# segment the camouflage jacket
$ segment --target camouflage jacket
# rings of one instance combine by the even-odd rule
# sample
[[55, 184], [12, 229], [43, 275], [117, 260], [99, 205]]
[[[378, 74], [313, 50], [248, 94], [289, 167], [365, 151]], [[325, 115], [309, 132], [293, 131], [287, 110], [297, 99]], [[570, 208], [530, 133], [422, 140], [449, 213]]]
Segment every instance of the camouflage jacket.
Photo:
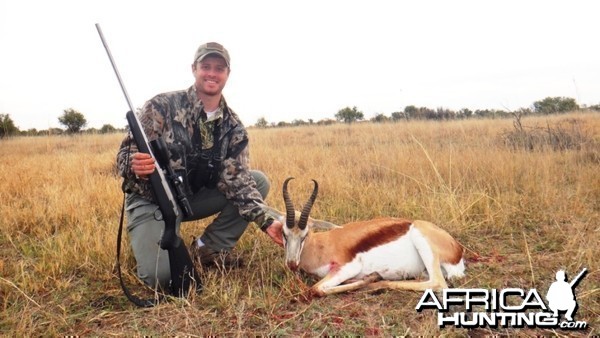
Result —
[[[171, 166], [177, 174], [182, 176], [186, 182], [187, 191], [191, 193], [188, 182], [191, 169], [188, 162], [203, 149], [208, 149], [214, 146], [213, 136], [218, 135], [220, 142], [215, 143], [221, 145], [220, 156], [222, 160], [217, 187], [239, 210], [240, 215], [249, 222], [253, 221], [262, 227], [268, 220], [259, 204], [265, 204], [249, 171], [249, 156], [247, 131], [237, 116], [227, 105], [223, 97], [213, 118], [208, 120], [201, 101], [197, 97], [194, 86], [184, 90], [160, 94], [145, 103], [138, 116], [149, 141], [162, 137], [168, 145]], [[148, 181], [137, 179], [131, 169], [127, 167], [127, 157], [138, 151], [131, 137], [127, 136], [123, 141], [117, 155], [117, 164], [120, 175], [124, 178], [123, 190], [128, 193], [135, 193], [155, 203]], [[213, 133], [214, 128], [221, 128], [217, 134]]]

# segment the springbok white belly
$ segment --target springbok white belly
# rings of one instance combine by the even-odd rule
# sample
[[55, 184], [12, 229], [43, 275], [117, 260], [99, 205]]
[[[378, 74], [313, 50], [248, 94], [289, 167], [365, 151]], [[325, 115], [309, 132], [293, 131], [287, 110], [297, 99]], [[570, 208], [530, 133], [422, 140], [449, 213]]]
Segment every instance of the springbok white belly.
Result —
[[[416, 231], [412, 227], [407, 234], [395, 240], [368, 250], [370, 251], [358, 253], [353, 260], [345, 264], [336, 275], [335, 279], [339, 283], [352, 278], [361, 278], [376, 271], [383, 279], [392, 280], [399, 280], [412, 278], [420, 276], [425, 270], [425, 266], [411, 238], [411, 232]], [[331, 267], [329, 264], [320, 267], [310, 272], [322, 278], [329, 273]]]
[[374, 248], [367, 252], [358, 254], [355, 259], [362, 267], [358, 278], [376, 272], [383, 278], [389, 280], [399, 280], [417, 277], [421, 275], [426, 268], [409, 235], [407, 234], [394, 241], [385, 244]]

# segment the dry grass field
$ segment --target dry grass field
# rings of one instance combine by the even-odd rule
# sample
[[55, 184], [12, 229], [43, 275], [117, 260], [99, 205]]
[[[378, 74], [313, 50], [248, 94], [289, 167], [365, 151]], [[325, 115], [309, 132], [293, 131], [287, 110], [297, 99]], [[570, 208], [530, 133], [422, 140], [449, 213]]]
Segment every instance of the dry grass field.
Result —
[[[123, 135], [19, 138], [0, 140], [0, 335], [17, 337], [78, 335], [83, 336], [249, 336], [262, 335], [293, 336], [351, 335], [368, 336], [539, 336], [587, 336], [600, 334], [600, 117], [597, 113], [573, 113], [561, 116], [524, 118], [522, 134], [517, 133], [512, 120], [474, 120], [443, 122], [412, 121], [393, 124], [359, 124], [250, 130], [252, 166], [267, 173], [273, 182], [268, 203], [283, 210], [280, 185], [287, 176], [297, 177], [290, 187], [294, 200], [305, 201], [312, 187], [310, 178], [318, 179], [321, 189], [312, 216], [342, 223], [382, 216], [392, 216], [433, 221], [455, 236], [466, 248], [466, 277], [452, 283], [453, 288], [536, 288], [543, 297], [559, 269], [565, 269], [570, 278], [585, 267], [589, 272], [575, 290], [579, 307], [575, 319], [589, 323], [585, 331], [545, 329], [484, 329], [438, 328], [436, 310], [414, 311], [422, 293], [401, 291], [357, 292], [303, 302], [297, 278], [283, 264], [283, 251], [252, 225], [235, 250], [246, 260], [246, 268], [232, 271], [211, 270], [203, 275], [204, 292], [185, 299], [173, 300], [148, 309], [136, 308], [123, 294], [115, 272], [116, 240], [122, 195], [114, 167], [115, 154]], [[134, 261], [126, 244], [123, 261], [128, 285], [145, 297], [149, 294], [134, 277]], [[207, 220], [184, 224], [182, 234], [187, 243], [207, 225]], [[308, 286], [316, 281], [308, 275], [299, 276]], [[518, 140], [528, 139], [528, 147]]]

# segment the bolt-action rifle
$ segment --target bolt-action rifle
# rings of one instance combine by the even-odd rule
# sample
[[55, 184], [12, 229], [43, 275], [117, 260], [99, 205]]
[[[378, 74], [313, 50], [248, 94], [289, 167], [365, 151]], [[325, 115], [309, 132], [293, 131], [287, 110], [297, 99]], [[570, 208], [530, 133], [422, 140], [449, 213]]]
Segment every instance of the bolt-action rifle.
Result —
[[[201, 291], [201, 282], [195, 269], [186, 247], [182, 240], [178, 235], [176, 229], [177, 220], [181, 213], [186, 217], [192, 216], [192, 211], [183, 186], [183, 181], [181, 177], [177, 176], [171, 167], [166, 143], [160, 136], [156, 139], [149, 142], [141, 124], [135, 113], [130, 100], [110, 51], [102, 33], [100, 26], [95, 24], [127, 102], [130, 110], [126, 115], [132, 138], [137, 146], [139, 152], [150, 154], [155, 160], [155, 171], [148, 177], [154, 198], [161, 212], [165, 227], [159, 243], [160, 248], [168, 251], [171, 274], [170, 292], [173, 296], [182, 297], [186, 296], [191, 286], [195, 286], [196, 291]], [[153, 300], [141, 300], [130, 293], [121, 279], [121, 285], [127, 297], [138, 306], [148, 307], [156, 304]], [[117, 253], [117, 260], [119, 260], [120, 253], [121, 229], [118, 234]], [[117, 261], [118, 270], [120, 275], [120, 265]], [[123, 222], [123, 211], [121, 217], [121, 227]]]
[[577, 285], [581, 279], [587, 272], [587, 268], [583, 268], [583, 270], [574, 278], [572, 280], [569, 284], [571, 288], [575, 288], [573, 287]]

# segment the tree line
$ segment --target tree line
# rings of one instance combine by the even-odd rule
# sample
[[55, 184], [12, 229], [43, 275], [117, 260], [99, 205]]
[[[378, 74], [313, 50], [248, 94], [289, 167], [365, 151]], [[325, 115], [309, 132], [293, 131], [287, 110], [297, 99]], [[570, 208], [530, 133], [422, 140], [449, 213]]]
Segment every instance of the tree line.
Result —
[[[445, 108], [439, 108], [433, 109], [425, 107], [417, 107], [413, 105], [406, 106], [403, 111], [392, 112], [389, 116], [382, 113], [377, 113], [368, 120], [376, 123], [395, 122], [406, 120], [449, 120], [473, 118], [499, 118], [510, 117], [517, 113], [519, 116], [556, 114], [579, 110], [583, 108], [595, 111], [600, 111], [600, 104], [587, 107], [580, 107], [573, 98], [563, 97], [548, 97], [542, 100], [534, 102], [530, 108], [522, 108], [516, 111], [508, 111], [489, 109], [483, 109], [473, 110], [466, 108], [456, 111]], [[105, 124], [99, 129], [92, 128], [84, 129], [87, 124], [84, 114], [72, 108], [64, 109], [62, 116], [57, 117], [59, 122], [66, 129], [54, 128], [39, 131], [34, 128], [22, 132], [14, 123], [9, 114], [0, 114], [0, 138], [19, 135], [28, 136], [64, 134], [93, 133], [104, 133], [122, 132], [126, 129], [118, 129], [109, 124]], [[305, 121], [301, 119], [296, 119], [291, 122], [269, 122], [263, 117], [259, 118], [253, 127], [260, 128], [311, 125], [328, 125], [339, 122], [352, 123], [365, 120], [364, 113], [355, 106], [340, 109], [333, 117], [316, 121], [309, 119]]]
[[396, 122], [406, 120], [451, 120], [473, 118], [500, 118], [511, 117], [515, 114], [520, 114], [518, 116], [559, 114], [582, 109], [587, 109], [595, 111], [600, 111], [600, 104], [587, 107], [580, 107], [573, 98], [563, 97], [548, 97], [542, 100], [534, 102], [530, 108], [521, 108], [516, 111], [509, 111], [490, 109], [483, 109], [473, 110], [466, 108], [456, 111], [445, 108], [439, 108], [433, 109], [426, 107], [417, 107], [413, 105], [406, 106], [403, 111], [392, 112], [389, 116], [383, 113], [376, 113], [370, 120], [365, 120], [364, 113], [356, 107], [346, 107], [340, 110], [335, 114], [334, 119], [327, 119], [316, 121], [310, 119], [306, 121], [299, 119], [294, 120], [290, 123], [286, 122], [269, 123], [264, 117], [259, 118], [254, 126], [259, 128], [292, 126], [317, 124], [318, 125], [325, 125], [338, 122], [351, 123], [362, 121], [369, 121], [378, 123], [389, 122]]
[[14, 123], [9, 114], [0, 114], [0, 138], [8, 136], [29, 136], [54, 135], [88, 133], [98, 133], [103, 134], [123, 131], [126, 129], [118, 129], [109, 124], [103, 125], [100, 129], [92, 128], [84, 129], [87, 124], [87, 120], [84, 115], [84, 114], [72, 108], [64, 109], [62, 115], [58, 117], [59, 123], [64, 126], [64, 129], [58, 128], [52, 128], [45, 130], [37, 130], [35, 127], [27, 130], [20, 130]]

